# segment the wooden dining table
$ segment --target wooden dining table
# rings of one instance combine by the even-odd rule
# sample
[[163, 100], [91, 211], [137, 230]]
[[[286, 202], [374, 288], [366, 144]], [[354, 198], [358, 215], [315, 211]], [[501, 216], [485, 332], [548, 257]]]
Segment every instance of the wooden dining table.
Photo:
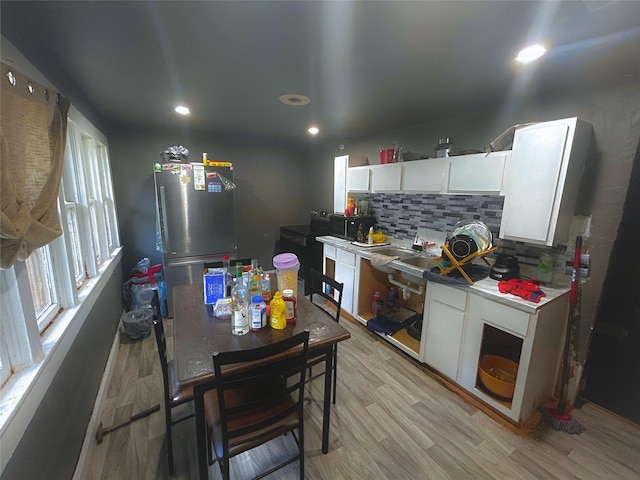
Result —
[[[310, 331], [309, 344], [309, 356], [325, 355], [322, 442], [322, 453], [328, 453], [332, 379], [333, 347], [339, 342], [350, 338], [349, 332], [320, 308], [304, 296], [299, 295], [297, 299], [297, 322], [281, 330], [274, 329], [268, 326], [258, 331], [253, 331], [241, 336], [231, 334], [231, 321], [229, 317], [221, 318], [212, 315], [208, 306], [204, 304], [203, 284], [188, 284], [174, 287], [173, 295], [174, 305], [174, 363], [177, 383], [181, 387], [193, 386], [196, 392], [194, 403], [196, 414], [196, 431], [198, 445], [206, 445], [206, 429], [202, 395], [197, 394], [203, 386], [214, 387], [215, 381], [212, 356], [214, 352], [246, 350], [274, 343], [306, 330]], [[198, 454], [200, 478], [204, 479], [208, 478], [208, 461], [205, 455]]]

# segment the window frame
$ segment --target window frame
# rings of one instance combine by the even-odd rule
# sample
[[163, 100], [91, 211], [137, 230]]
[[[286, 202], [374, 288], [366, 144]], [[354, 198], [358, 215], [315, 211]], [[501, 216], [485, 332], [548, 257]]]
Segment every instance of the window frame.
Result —
[[[57, 301], [39, 322], [36, 316], [27, 269], [27, 262], [19, 261], [11, 268], [0, 271], [0, 298], [2, 303], [0, 313], [0, 442], [3, 446], [0, 467], [2, 471], [25, 431], [89, 314], [109, 281], [119, 267], [122, 257], [113, 192], [113, 187], [106, 138], [72, 106], [69, 113], [78, 123], [69, 117], [63, 171], [57, 202], [62, 234], [45, 247], [51, 254], [51, 277], [57, 291]], [[113, 223], [107, 227], [105, 222], [96, 232], [91, 229], [89, 218], [89, 196], [86, 192], [88, 171], [106, 194], [93, 199], [98, 215]], [[101, 263], [95, 261], [93, 236], [97, 236]], [[87, 140], [89, 159], [83, 151], [81, 136]], [[81, 261], [83, 278], [76, 274]], [[77, 232], [69, 227], [77, 222]], [[77, 220], [69, 221], [75, 211]], [[71, 239], [76, 233], [79, 239]], [[80, 252], [81, 258], [73, 258]], [[108, 162], [101, 166], [98, 162]]]

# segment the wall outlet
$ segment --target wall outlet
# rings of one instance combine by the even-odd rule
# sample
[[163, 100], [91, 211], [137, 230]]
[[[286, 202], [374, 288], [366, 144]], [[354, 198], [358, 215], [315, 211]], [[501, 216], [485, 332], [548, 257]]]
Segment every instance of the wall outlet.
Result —
[[[582, 253], [580, 258], [579, 273], [580, 277], [584, 278], [588, 278], [590, 273], [590, 255], [587, 253]], [[567, 252], [565, 259], [565, 273], [571, 276], [573, 268], [573, 260], [574, 252]]]

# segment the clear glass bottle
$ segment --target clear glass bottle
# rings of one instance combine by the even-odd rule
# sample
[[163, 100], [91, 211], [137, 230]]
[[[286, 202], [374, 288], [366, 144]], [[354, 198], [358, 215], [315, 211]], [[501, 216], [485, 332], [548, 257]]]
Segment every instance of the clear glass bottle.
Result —
[[249, 273], [249, 298], [253, 299], [252, 298], [257, 295], [262, 295], [262, 288], [260, 276], [260, 270], [257, 259], [251, 259], [251, 269]]
[[232, 310], [232, 316], [231, 320], [232, 326], [232, 334], [237, 335], [243, 335], [249, 332], [249, 318], [247, 293], [247, 289], [242, 279], [242, 267], [241, 263], [236, 263], [236, 278], [233, 285], [231, 294]]
[[230, 262], [230, 258], [228, 255], [224, 255], [222, 261], [223, 267], [225, 270], [225, 297], [229, 297], [231, 294], [232, 285], [233, 281], [233, 275], [231, 271]]
[[271, 277], [269, 273], [262, 273], [261, 278], [261, 283], [262, 295], [264, 302], [268, 305], [271, 299]]

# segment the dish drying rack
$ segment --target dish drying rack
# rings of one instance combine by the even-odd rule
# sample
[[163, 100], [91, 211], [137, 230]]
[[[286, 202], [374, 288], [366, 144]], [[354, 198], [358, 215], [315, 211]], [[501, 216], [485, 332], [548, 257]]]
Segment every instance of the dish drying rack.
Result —
[[433, 259], [440, 271], [440, 275], [444, 276], [455, 270], [457, 270], [471, 286], [473, 282], [464, 270], [462, 266], [472, 261], [476, 258], [481, 258], [488, 266], [492, 265], [483, 257], [497, 250], [500, 246], [494, 246], [488, 249], [481, 251], [477, 251], [467, 256], [460, 260], [456, 259], [449, 249], [448, 244], [443, 244], [441, 248], [444, 255]]

